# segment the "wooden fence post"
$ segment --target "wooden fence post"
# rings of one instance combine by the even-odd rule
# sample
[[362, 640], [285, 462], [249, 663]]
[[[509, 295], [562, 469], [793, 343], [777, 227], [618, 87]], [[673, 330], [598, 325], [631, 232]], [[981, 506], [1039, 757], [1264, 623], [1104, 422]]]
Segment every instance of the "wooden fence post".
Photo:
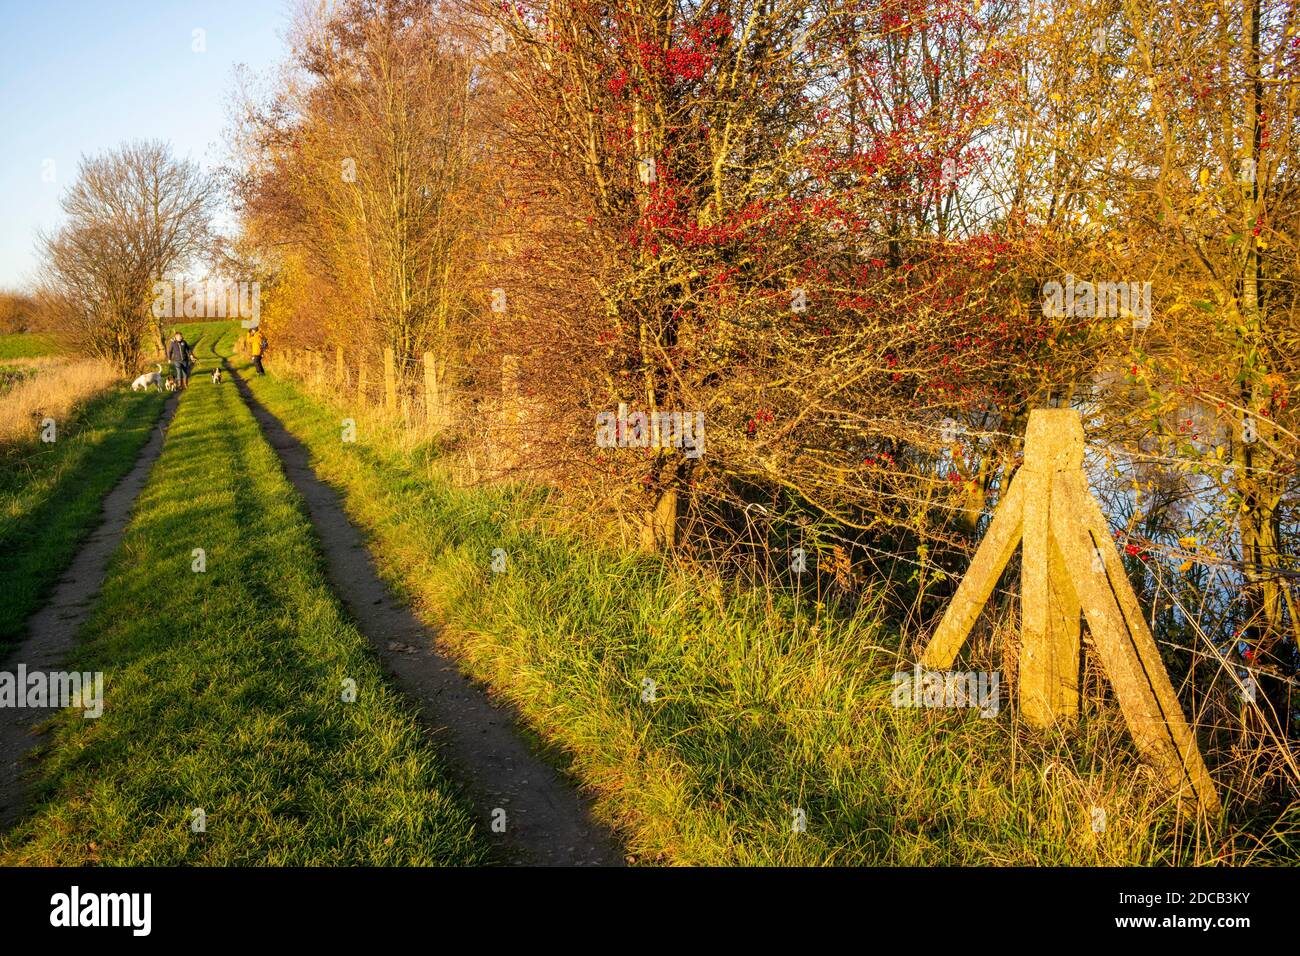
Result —
[[518, 379], [519, 359], [518, 355], [503, 355], [502, 360], [501, 415], [503, 434], [499, 447], [502, 451], [502, 464], [506, 467], [512, 467], [517, 461], [520, 442], [520, 412]]
[[1078, 414], [1070, 409], [1049, 409], [1031, 416], [1025, 440], [1026, 453], [1021, 480], [1025, 486], [1022, 534], [1024, 553], [1021, 578], [1021, 635], [1018, 674], [1021, 713], [1032, 726], [1046, 727], [1058, 722], [1073, 722], [1080, 708], [1078, 678], [1081, 648], [1080, 606], [1066, 571], [1060, 548], [1052, 538], [1050, 526], [1053, 509], [1054, 476], [1062, 471], [1081, 471], [1084, 451], [1084, 435]]
[[397, 388], [395, 366], [395, 356], [393, 348], [385, 348], [383, 353], [385, 388], [385, 407], [390, 413], [397, 410]]
[[1218, 795], [1181, 708], [1097, 502], [1091, 494], [1083, 467], [1083, 431], [1078, 411], [1070, 409], [1032, 410], [1025, 439], [1024, 466], [1017, 472], [921, 661], [926, 668], [948, 670], [1017, 545], [1022, 543], [1022, 630], [1019, 665], [1021, 714], [1036, 727], [1073, 719], [1077, 713], [1080, 611], [1088, 623], [1095, 648], [1140, 753], [1160, 771], [1168, 785], [1181, 793], [1188, 790], [1207, 812], [1218, 813]]
[[426, 423], [429, 427], [436, 430], [442, 427], [442, 419], [441, 400], [435, 358], [431, 352], [423, 352], [423, 358], [425, 393]]

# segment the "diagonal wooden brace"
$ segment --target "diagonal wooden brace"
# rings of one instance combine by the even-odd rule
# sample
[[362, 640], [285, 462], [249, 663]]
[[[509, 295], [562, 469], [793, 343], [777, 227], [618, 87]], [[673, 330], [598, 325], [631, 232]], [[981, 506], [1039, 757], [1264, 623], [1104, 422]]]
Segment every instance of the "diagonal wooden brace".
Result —
[[1216, 813], [1220, 807], [1217, 793], [1159, 654], [1099, 508], [1089, 492], [1083, 472], [1059, 474], [1055, 479], [1052, 529], [1070, 569], [1092, 637], [1093, 644], [1114, 689], [1120, 708], [1140, 753], [1159, 770], [1172, 788], [1194, 797], [1207, 812]]
[[1011, 483], [1006, 496], [999, 505], [970, 565], [921, 659], [921, 664], [926, 668], [940, 670], [949, 669], [1021, 539], [1025, 484], [1018, 473]]

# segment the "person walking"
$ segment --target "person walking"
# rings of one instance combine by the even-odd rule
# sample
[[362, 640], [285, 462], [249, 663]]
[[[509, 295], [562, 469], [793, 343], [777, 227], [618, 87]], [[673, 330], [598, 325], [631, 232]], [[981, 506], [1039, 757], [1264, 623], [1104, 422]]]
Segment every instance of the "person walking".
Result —
[[263, 358], [268, 346], [266, 337], [257, 328], [250, 330], [250, 350], [255, 368], [258, 375], [264, 375]]
[[173, 370], [173, 378], [178, 388], [183, 388], [188, 381], [189, 370], [193, 355], [192, 350], [180, 331], [176, 330], [172, 340], [167, 344], [166, 357]]

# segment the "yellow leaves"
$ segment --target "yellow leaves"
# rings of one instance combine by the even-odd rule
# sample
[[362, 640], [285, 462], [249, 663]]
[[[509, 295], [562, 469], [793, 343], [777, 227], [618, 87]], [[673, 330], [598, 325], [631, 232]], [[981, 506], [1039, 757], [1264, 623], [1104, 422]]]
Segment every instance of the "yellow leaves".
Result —
[[1181, 564], [1178, 569], [1181, 572], [1185, 572], [1190, 571], [1193, 567], [1195, 563], [1194, 561], [1189, 559]]
[[1210, 178], [1210, 172], [1208, 168], [1202, 168], [1199, 175], [1199, 183], [1202, 190], [1208, 186]]
[[1197, 543], [1197, 539], [1193, 536], [1185, 536], [1178, 539], [1180, 546], [1187, 548], [1195, 547]]

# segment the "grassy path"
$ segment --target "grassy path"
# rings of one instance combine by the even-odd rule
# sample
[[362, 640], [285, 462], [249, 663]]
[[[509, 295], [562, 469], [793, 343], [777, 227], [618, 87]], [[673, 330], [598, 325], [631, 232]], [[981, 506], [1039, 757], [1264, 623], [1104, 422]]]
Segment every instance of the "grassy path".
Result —
[[[104, 716], [89, 720], [71, 708], [56, 715], [52, 741], [42, 761], [36, 810], [0, 842], [0, 864], [473, 864], [488, 858], [468, 808], [449, 783], [409, 708], [389, 689], [362, 635], [346, 621], [326, 584], [309, 527], [273, 453], [232, 384], [214, 385], [200, 374], [183, 397], [161, 456], [142, 495], [70, 668], [105, 672]], [[213, 339], [200, 344], [201, 373], [211, 368]]]
[[158, 392], [131, 392], [123, 386], [89, 403], [71, 422], [58, 422], [58, 441], [0, 447], [0, 565], [5, 571], [5, 586], [0, 589], [0, 648], [13, 643], [22, 633], [25, 621], [40, 605], [100, 516], [103, 497], [131, 468], [157, 422], [166, 396]]
[[362, 631], [370, 637], [384, 666], [407, 697], [417, 702], [430, 734], [436, 738], [478, 807], [478, 819], [491, 822], [493, 839], [500, 842], [505, 860], [542, 866], [623, 865], [623, 850], [611, 833], [594, 820], [588, 800], [537, 752], [521, 732], [516, 716], [463, 674], [455, 661], [437, 650], [434, 632], [385, 586], [357, 528], [349, 520], [335, 492], [315, 475], [306, 449], [253, 396], [243, 375], [235, 379], [266, 436], [281, 458], [287, 477], [303, 498], [326, 559], [329, 580]]

